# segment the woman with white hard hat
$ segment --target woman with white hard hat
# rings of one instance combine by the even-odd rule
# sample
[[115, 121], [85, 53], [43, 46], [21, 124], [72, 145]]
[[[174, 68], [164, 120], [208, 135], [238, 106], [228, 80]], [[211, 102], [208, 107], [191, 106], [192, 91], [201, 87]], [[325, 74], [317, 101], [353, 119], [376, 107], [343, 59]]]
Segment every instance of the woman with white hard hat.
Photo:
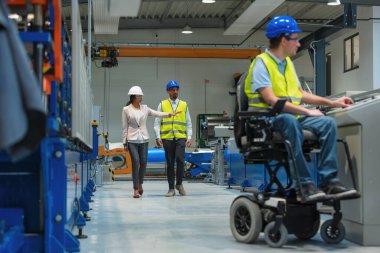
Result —
[[176, 115], [180, 112], [170, 113], [160, 112], [153, 110], [146, 105], [141, 105], [143, 94], [141, 87], [137, 86], [132, 86], [127, 94], [131, 97], [123, 109], [122, 114], [123, 143], [125, 150], [129, 150], [131, 156], [132, 164], [133, 194], [133, 198], [139, 198], [143, 193], [143, 188], [142, 186], [144, 178], [147, 161], [148, 150], [149, 136], [146, 126], [146, 121], [148, 116], [161, 117], [171, 117]]

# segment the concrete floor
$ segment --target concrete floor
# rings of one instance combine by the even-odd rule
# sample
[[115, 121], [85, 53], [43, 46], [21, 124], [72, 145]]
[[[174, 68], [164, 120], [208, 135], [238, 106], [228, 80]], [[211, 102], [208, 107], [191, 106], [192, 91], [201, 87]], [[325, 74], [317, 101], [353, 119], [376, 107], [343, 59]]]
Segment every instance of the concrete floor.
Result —
[[220, 253], [257, 252], [265, 250], [267, 252], [358, 252], [363, 253], [380, 251], [380, 247], [363, 247], [344, 240], [340, 245], [327, 245], [320, 239], [319, 235], [307, 242], [300, 241], [290, 234], [288, 242], [282, 249], [272, 249], [266, 245], [262, 235], [255, 244], [245, 244], [236, 242], [230, 231], [229, 224], [229, 208], [232, 201], [240, 192], [236, 190], [229, 190], [214, 184], [184, 182], [184, 186], [189, 195], [184, 197], [177, 195], [171, 198], [163, 197], [167, 190], [167, 181], [148, 181], [144, 183], [144, 196], [139, 199], [132, 199], [132, 182], [118, 181], [112, 183], [108, 183], [98, 188], [95, 194], [89, 215], [92, 219], [87, 224], [83, 231], [89, 238], [81, 240], [81, 252], [90, 253], [160, 252], [171, 253]]

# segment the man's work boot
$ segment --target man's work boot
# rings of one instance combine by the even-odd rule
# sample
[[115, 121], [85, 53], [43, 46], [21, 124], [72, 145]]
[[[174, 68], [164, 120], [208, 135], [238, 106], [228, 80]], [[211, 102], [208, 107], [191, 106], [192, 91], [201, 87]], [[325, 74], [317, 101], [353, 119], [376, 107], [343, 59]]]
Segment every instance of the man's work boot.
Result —
[[178, 193], [182, 196], [185, 196], [186, 194], [186, 192], [182, 184], [180, 185], [176, 185], [175, 188], [180, 192]]
[[[324, 192], [317, 188], [315, 184], [311, 182], [309, 182], [301, 185], [301, 187], [300, 191], [302, 191], [303, 195], [304, 196], [306, 201], [310, 201], [319, 200], [325, 197], [326, 195]], [[300, 197], [302, 196], [297, 196]]]
[[333, 195], [338, 198], [350, 197], [354, 197], [359, 194], [358, 193], [355, 189], [351, 188], [348, 188], [338, 181], [334, 182], [332, 182], [325, 187], [323, 187], [324, 192], [328, 195]]
[[164, 195], [167, 197], [171, 197], [175, 196], [175, 190], [173, 189], [169, 189], [169, 191]]

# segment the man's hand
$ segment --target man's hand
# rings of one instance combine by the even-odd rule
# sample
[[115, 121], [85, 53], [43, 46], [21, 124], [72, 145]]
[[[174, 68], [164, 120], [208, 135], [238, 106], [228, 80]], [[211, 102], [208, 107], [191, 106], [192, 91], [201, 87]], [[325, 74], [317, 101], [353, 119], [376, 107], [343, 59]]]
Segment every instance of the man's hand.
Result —
[[324, 115], [320, 110], [316, 109], [309, 109], [306, 114], [306, 116], [313, 116], [315, 117], [324, 116]]
[[156, 141], [156, 147], [161, 148], [163, 147], [163, 144], [161, 139], [159, 138], [157, 138]]
[[186, 147], [190, 147], [192, 142], [191, 139], [187, 139], [186, 142]]
[[125, 152], [126, 151], [128, 151], [128, 146], [125, 142], [125, 144], [123, 144]]
[[341, 107], [343, 108], [351, 106], [351, 105], [355, 103], [354, 102], [350, 97], [342, 97], [337, 99], [333, 101], [332, 102], [331, 108], [332, 107]]

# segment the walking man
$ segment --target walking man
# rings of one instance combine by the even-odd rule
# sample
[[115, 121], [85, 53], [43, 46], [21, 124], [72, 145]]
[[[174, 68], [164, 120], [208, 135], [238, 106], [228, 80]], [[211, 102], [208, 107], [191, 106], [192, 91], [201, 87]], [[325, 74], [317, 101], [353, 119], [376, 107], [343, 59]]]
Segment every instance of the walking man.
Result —
[[[167, 166], [167, 178], [169, 186], [169, 190], [165, 196], [170, 197], [175, 196], [175, 189], [177, 189], [180, 195], [185, 196], [186, 192], [182, 184], [182, 181], [184, 173], [184, 165], [185, 147], [191, 147], [192, 125], [189, 110], [186, 102], [178, 98], [179, 94], [179, 84], [175, 81], [171, 80], [166, 86], [166, 90], [169, 96], [169, 99], [163, 100], [158, 106], [157, 111], [160, 111], [175, 114], [177, 115], [169, 118], [156, 118], [154, 124], [154, 131], [155, 131], [157, 147], [164, 147]], [[174, 170], [174, 163], [176, 163], [176, 174]]]

